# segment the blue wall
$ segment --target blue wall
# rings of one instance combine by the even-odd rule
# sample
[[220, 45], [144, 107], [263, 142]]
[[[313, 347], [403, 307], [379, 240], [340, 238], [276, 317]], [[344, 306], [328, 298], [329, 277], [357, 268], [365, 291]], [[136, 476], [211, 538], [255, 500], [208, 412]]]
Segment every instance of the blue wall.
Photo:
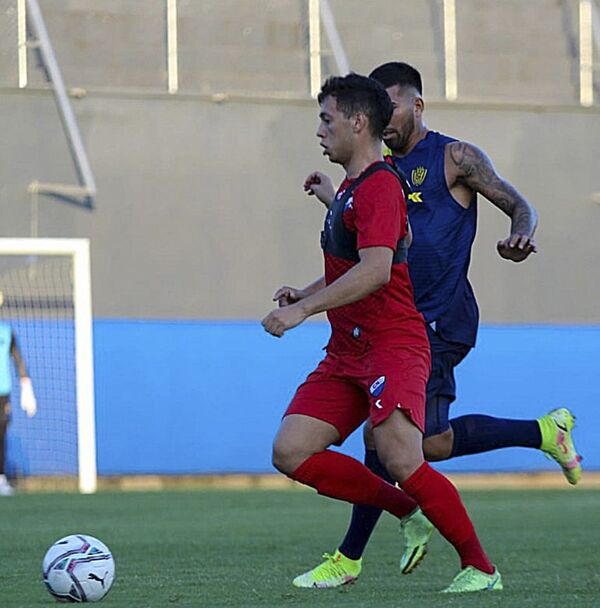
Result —
[[37, 401], [37, 415], [29, 420], [18, 406], [20, 399], [20, 385], [12, 365], [12, 422], [9, 428], [7, 446], [7, 471], [12, 474], [31, 475], [75, 474], [77, 470], [75, 366], [74, 335], [74, 321], [48, 316], [48, 318], [26, 318], [8, 321], [16, 335], [30, 375]]
[[[329, 332], [325, 323], [304, 324], [279, 340], [265, 334], [258, 322], [179, 322], [97, 320], [94, 325], [98, 456], [99, 474], [270, 472], [270, 446], [282, 413], [296, 387], [319, 360]], [[533, 418], [556, 406], [567, 405], [578, 414], [577, 443], [588, 468], [600, 469], [600, 446], [597, 438], [600, 421], [600, 392], [598, 385], [600, 363], [600, 327], [503, 326], [481, 328], [478, 346], [458, 369], [458, 399], [454, 406], [455, 415], [478, 412], [517, 418]], [[465, 457], [439, 465], [440, 470], [455, 471], [539, 470], [556, 468], [537, 451], [518, 448]], [[342, 450], [358, 456], [362, 453], [359, 433], [354, 433]]]

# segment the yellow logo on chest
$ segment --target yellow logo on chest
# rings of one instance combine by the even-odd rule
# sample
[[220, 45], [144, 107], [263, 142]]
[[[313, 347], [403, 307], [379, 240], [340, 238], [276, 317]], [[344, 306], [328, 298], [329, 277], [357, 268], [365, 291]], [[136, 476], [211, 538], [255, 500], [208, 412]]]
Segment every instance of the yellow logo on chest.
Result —
[[412, 170], [411, 175], [411, 181], [414, 186], [421, 186], [425, 180], [427, 174], [427, 170], [424, 166], [419, 166]]

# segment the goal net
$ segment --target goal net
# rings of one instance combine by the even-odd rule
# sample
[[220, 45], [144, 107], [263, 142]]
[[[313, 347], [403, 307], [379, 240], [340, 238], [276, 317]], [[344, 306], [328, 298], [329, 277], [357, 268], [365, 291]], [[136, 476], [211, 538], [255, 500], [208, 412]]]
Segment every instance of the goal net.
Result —
[[11, 419], [7, 438], [6, 473], [25, 485], [36, 488], [36, 482], [52, 487], [63, 487], [73, 480], [81, 492], [90, 493], [96, 490], [96, 458], [94, 414], [91, 295], [89, 241], [85, 239], [0, 239], [0, 322], [8, 325], [12, 331], [31, 381], [38, 412], [31, 418], [19, 406], [21, 398], [20, 381], [13, 360], [11, 364], [12, 388], [10, 395]]

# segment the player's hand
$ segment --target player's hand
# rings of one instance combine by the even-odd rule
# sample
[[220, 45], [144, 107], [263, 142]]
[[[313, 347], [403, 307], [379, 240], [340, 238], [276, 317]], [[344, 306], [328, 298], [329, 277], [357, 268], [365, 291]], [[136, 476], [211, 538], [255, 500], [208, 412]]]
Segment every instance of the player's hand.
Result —
[[322, 172], [317, 171], [311, 173], [306, 179], [303, 187], [305, 192], [309, 195], [313, 195], [327, 207], [329, 207], [335, 196], [335, 189], [331, 179]]
[[283, 307], [288, 306], [297, 302], [306, 297], [306, 295], [303, 290], [287, 286], [283, 286], [276, 291], [273, 297], [273, 301], [278, 302], [279, 307]]
[[497, 243], [497, 249], [498, 253], [502, 258], [516, 262], [520, 262], [526, 259], [530, 254], [537, 253], [537, 246], [533, 238], [526, 235], [514, 234], [504, 240]]
[[282, 337], [286, 331], [298, 325], [304, 321], [307, 316], [299, 305], [290, 305], [273, 310], [262, 320], [262, 326], [267, 332], [276, 337]]
[[20, 381], [21, 388], [20, 403], [21, 408], [25, 411], [28, 417], [34, 417], [37, 411], [37, 404], [30, 378], [24, 376]]

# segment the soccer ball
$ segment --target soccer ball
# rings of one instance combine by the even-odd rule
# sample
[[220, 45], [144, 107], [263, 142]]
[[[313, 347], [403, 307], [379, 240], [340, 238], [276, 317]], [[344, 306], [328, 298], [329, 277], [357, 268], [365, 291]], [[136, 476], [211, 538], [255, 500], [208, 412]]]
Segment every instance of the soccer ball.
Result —
[[97, 539], [88, 535], [78, 534], [64, 537], [54, 543], [48, 550], [43, 560], [43, 580], [50, 594], [60, 601], [73, 602], [95, 602], [101, 600], [109, 591], [113, 583], [115, 575], [115, 564], [111, 552], [107, 546]]

